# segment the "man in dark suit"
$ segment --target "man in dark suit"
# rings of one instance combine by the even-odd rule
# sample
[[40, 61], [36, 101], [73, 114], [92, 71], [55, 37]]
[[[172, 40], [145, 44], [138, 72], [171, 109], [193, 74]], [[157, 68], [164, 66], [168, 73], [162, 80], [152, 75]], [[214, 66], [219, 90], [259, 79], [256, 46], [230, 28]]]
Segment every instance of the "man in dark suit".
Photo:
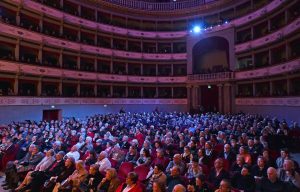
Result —
[[229, 161], [231, 165], [235, 160], [236, 158], [236, 154], [231, 150], [231, 146], [229, 144], [225, 144], [224, 146], [224, 150], [219, 154], [219, 158], [225, 159]]

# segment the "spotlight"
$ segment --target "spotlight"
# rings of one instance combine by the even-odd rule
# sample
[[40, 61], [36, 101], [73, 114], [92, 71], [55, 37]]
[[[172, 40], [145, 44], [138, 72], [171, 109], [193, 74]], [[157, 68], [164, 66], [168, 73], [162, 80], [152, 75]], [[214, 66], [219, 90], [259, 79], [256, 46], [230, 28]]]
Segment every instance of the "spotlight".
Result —
[[196, 26], [193, 28], [193, 32], [198, 33], [201, 31], [201, 27], [200, 26]]
[[52, 105], [51, 108], [54, 109], [55, 107], [56, 106]]
[[107, 106], [105, 103], [104, 107], [106, 108]]
[[211, 85], [208, 85], [208, 89], [211, 89]]
[[228, 24], [228, 21], [225, 21], [225, 24]]

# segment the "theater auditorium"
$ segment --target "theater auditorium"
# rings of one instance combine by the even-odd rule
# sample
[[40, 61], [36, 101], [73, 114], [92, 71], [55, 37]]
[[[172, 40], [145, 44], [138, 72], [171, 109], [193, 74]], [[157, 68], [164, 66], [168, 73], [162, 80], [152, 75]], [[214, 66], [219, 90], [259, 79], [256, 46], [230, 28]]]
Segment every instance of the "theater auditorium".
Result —
[[300, 192], [300, 0], [0, 0], [0, 192]]

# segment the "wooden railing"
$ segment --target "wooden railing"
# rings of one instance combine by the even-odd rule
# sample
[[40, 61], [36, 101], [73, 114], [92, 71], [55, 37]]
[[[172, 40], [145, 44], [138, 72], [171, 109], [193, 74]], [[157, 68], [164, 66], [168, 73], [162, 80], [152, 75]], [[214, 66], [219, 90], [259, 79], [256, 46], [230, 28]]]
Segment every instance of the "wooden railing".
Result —
[[234, 73], [232, 72], [221, 72], [217, 73], [203, 74], [198, 74], [188, 75], [188, 81], [218, 81], [229, 80], [234, 78]]

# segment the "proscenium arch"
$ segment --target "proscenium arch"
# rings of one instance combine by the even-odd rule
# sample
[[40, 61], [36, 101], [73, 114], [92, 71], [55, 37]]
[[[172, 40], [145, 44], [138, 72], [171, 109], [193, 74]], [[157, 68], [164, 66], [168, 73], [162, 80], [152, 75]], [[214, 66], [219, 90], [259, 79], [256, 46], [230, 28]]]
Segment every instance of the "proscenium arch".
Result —
[[218, 68], [224, 67], [225, 68], [229, 68], [229, 44], [228, 40], [222, 37], [216, 36], [212, 36], [214, 37], [209, 37], [201, 40], [195, 44], [192, 50], [193, 68], [193, 74], [199, 74], [204, 72], [205, 71], [213, 71]]

